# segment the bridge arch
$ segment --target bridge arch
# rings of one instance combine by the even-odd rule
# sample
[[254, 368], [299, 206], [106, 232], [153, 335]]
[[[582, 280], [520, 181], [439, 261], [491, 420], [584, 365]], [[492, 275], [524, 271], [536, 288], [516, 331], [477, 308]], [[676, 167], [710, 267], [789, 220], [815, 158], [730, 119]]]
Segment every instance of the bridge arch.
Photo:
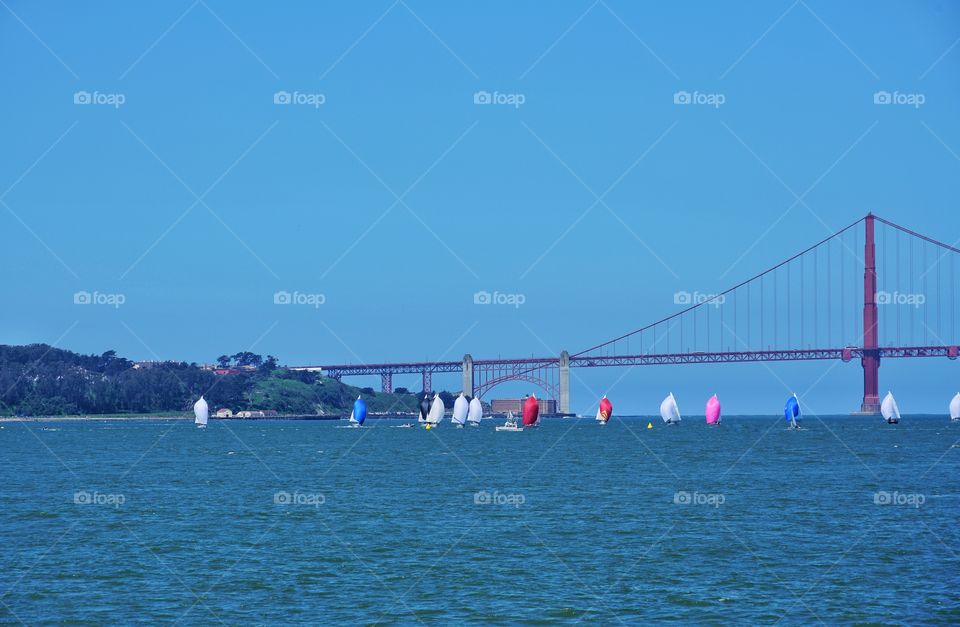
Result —
[[515, 381], [522, 381], [534, 384], [547, 394], [550, 399], [558, 400], [558, 389], [548, 381], [527, 373], [505, 375], [488, 380], [475, 386], [475, 397], [481, 398], [492, 389], [504, 383]]

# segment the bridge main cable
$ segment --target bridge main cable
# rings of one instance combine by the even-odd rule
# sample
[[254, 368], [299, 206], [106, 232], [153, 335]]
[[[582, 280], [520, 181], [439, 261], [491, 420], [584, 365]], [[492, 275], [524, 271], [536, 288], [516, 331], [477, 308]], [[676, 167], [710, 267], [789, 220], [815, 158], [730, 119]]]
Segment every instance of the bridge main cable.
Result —
[[907, 234], [918, 238], [927, 242], [941, 247], [956, 253], [960, 253], [960, 249], [944, 243], [889, 221], [875, 215], [874, 218], [878, 221], [891, 227], [899, 230]]
[[866, 215], [852, 223], [791, 257], [740, 283], [701, 302], [692, 305], [684, 309], [645, 326], [578, 352], [571, 354], [571, 359], [585, 354], [627, 338], [683, 315], [700, 307], [711, 303], [731, 292], [766, 275], [791, 262], [856, 226], [865, 220]]

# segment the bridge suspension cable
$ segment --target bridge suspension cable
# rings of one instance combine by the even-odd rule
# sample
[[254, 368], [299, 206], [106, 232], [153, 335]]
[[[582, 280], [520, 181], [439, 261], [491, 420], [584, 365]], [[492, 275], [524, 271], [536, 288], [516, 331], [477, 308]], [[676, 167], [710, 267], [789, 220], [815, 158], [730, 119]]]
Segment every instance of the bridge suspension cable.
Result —
[[[786, 308], [784, 326], [777, 320], [775, 308], [764, 307], [771, 286], [773, 299], [784, 296], [789, 300], [791, 295], [799, 293], [799, 336], [801, 345], [805, 344], [807, 327], [806, 316], [808, 306], [802, 297], [807, 287], [805, 265], [813, 265], [812, 286], [818, 287], [818, 276], [823, 265], [829, 277], [832, 273], [833, 255], [828, 251], [822, 264], [816, 253], [817, 249], [838, 238], [841, 246], [853, 253], [862, 266], [862, 258], [844, 240], [843, 235], [863, 222], [865, 218], [859, 219], [798, 253], [726, 290], [709, 296], [657, 321], [575, 353], [570, 357], [578, 357], [613, 347], [618, 343], [638, 335], [642, 349], [644, 336], [649, 331], [655, 339], [645, 352], [665, 342], [670, 349], [670, 332], [679, 325], [679, 352], [688, 351], [690, 347], [684, 342], [692, 337], [694, 352], [709, 352], [719, 341], [719, 349], [724, 349], [723, 339], [736, 340], [733, 346], [726, 346], [731, 350], [753, 346], [753, 318], [757, 318], [756, 330], [761, 347], [779, 345], [781, 333], [786, 336], [787, 344], [791, 343], [794, 330], [790, 307]], [[797, 287], [793, 288], [791, 265], [799, 261]], [[737, 320], [745, 320], [745, 338], [737, 334]], [[818, 297], [815, 289], [812, 293], [811, 305], [813, 310], [817, 310]], [[814, 331], [820, 328], [819, 314], [812, 313]], [[759, 281], [758, 299], [755, 303], [752, 285]], [[805, 264], [803, 258], [813, 251], [813, 263]], [[780, 289], [780, 273], [784, 274], [784, 288]], [[741, 288], [745, 293], [743, 305], [739, 301]], [[696, 317], [701, 311], [705, 320], [701, 323]], [[666, 332], [656, 334], [666, 326]], [[732, 306], [727, 308], [728, 296]], [[711, 306], [714, 310], [711, 324]], [[727, 321], [734, 322], [732, 328]], [[685, 322], [692, 317], [692, 323]]]

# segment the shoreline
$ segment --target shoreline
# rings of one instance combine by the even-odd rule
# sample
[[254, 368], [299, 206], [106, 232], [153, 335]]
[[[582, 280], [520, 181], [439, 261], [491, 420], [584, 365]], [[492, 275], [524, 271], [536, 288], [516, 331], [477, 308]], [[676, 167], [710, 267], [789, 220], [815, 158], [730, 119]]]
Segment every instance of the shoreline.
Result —
[[188, 420], [192, 421], [194, 416], [165, 416], [147, 415], [125, 416], [114, 416], [85, 415], [81, 416], [56, 416], [0, 417], [0, 423], [31, 422], [68, 422], [101, 420], [106, 421], [146, 421], [167, 420], [171, 421]]
[[[164, 415], [82, 415], [80, 416], [36, 416], [24, 417], [0, 416], [0, 424], [11, 423], [90, 422], [97, 421], [126, 422], [161, 421], [185, 421], [193, 423], [193, 415], [174, 416]], [[336, 421], [345, 420], [347, 416], [290, 415], [256, 418], [209, 418], [210, 422], [231, 422], [296, 421]], [[725, 416], [725, 420], [747, 419], [751, 420], [776, 418], [771, 414], [745, 414]], [[385, 420], [416, 420], [416, 416], [390, 415], [388, 416], [369, 416], [368, 420], [376, 421]], [[625, 415], [616, 418], [652, 422], [659, 424], [659, 416]], [[875, 417], [871, 415], [839, 414], [826, 414], [822, 418], [845, 418], [858, 419]], [[586, 416], [581, 417], [567, 416], [546, 417], [549, 422], [560, 421], [593, 419]], [[908, 417], [912, 419], [944, 419], [942, 414], [916, 414]], [[505, 416], [484, 416], [484, 420], [500, 420]], [[687, 419], [692, 422], [702, 422], [702, 417]], [[945, 421], [950, 422], [948, 416]]]

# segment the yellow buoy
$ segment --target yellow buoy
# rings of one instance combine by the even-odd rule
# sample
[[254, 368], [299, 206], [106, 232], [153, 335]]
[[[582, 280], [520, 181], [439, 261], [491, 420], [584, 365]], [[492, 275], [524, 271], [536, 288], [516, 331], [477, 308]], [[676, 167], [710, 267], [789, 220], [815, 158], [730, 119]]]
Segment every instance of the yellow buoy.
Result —
[[651, 429], [653, 428], [652, 423], [648, 422], [647, 429]]
[[431, 430], [431, 426], [432, 425], [429, 424], [425, 425], [425, 429], [429, 430], [430, 428]]

